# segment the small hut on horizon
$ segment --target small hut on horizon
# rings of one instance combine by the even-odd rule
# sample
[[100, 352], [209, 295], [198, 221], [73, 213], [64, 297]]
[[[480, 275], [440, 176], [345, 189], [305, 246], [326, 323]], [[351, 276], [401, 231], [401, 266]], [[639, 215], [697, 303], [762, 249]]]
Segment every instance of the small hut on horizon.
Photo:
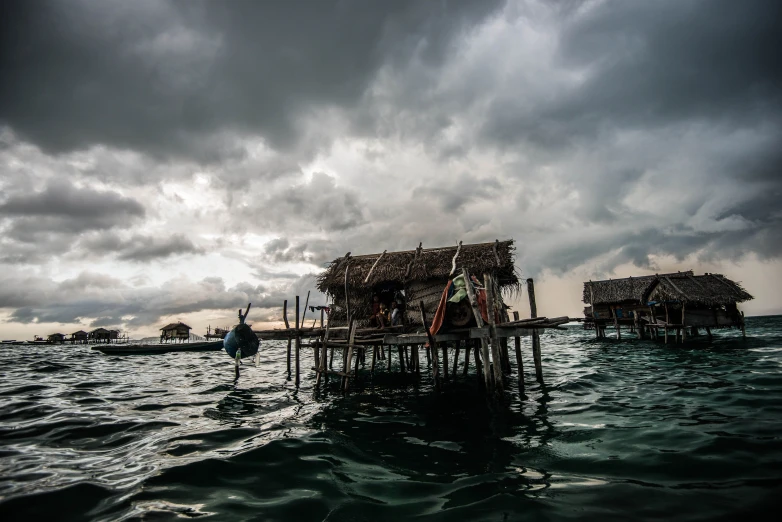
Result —
[[70, 340], [72, 344], [77, 344], [75, 343], [83, 344], [88, 341], [89, 335], [86, 331], [80, 330], [79, 331], [72, 333]]
[[181, 322], [171, 323], [161, 328], [160, 342], [176, 341], [178, 340], [182, 342], [189, 339], [191, 327]]
[[347, 325], [348, 312], [357, 320], [359, 326], [366, 326], [372, 314], [372, 301], [376, 294], [387, 307], [393, 299], [402, 306], [406, 325], [419, 325], [421, 320], [417, 304], [423, 300], [427, 315], [432, 316], [436, 311], [444, 289], [450, 280], [464, 268], [472, 275], [491, 274], [501, 290], [512, 291], [521, 288], [514, 262], [514, 240], [501, 241], [424, 249], [421, 244], [414, 250], [354, 256], [350, 253], [331, 262], [328, 268], [317, 278], [317, 288], [334, 300], [330, 320], [333, 326]]
[[65, 339], [65, 335], [61, 333], [54, 333], [49, 335], [48, 336], [48, 342], [55, 344], [60, 344], [64, 343]]
[[660, 329], [664, 329], [666, 342], [670, 330], [683, 339], [687, 334], [698, 335], [698, 328], [705, 328], [710, 336], [712, 328], [741, 328], [744, 332], [744, 314], [738, 310], [737, 304], [754, 298], [738, 284], [720, 274], [695, 275], [692, 271], [584, 282], [583, 301], [587, 305], [584, 310], [586, 327], [595, 327], [597, 338], [603, 337], [606, 325], [613, 325], [617, 332], [617, 337], [621, 338], [621, 326], [625, 325], [643, 335], [645, 329], [656, 338]]

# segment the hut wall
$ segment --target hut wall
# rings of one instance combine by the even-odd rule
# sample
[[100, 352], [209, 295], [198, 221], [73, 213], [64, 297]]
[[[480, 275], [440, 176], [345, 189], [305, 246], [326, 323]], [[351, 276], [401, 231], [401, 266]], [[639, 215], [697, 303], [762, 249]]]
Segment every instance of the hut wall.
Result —
[[421, 325], [421, 319], [419, 307], [420, 300], [424, 302], [424, 306], [427, 316], [427, 320], [431, 322], [432, 317], [436, 311], [444, 289], [448, 282], [448, 279], [431, 279], [426, 281], [409, 283], [405, 290], [407, 300], [406, 315], [406, 320], [408, 324], [412, 324]]

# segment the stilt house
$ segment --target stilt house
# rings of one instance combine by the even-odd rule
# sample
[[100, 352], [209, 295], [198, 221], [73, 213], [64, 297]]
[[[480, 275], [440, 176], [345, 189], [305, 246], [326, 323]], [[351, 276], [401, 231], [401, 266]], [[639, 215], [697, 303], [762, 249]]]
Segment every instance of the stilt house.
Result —
[[181, 341], [188, 340], [191, 327], [181, 322], [171, 323], [161, 328], [161, 342], [166, 342], [172, 340], [176, 341], [177, 340]]
[[349, 253], [344, 257], [334, 260], [318, 278], [317, 286], [318, 290], [329, 295], [333, 302], [331, 317], [332, 325], [343, 326], [347, 324], [348, 313], [357, 320], [359, 326], [366, 326], [372, 314], [373, 297], [377, 295], [382, 303], [388, 306], [395, 300], [404, 312], [405, 325], [420, 325], [421, 321], [418, 303], [423, 300], [427, 315], [431, 317], [435, 312], [444, 290], [450, 279], [460, 274], [462, 268], [481, 279], [485, 273], [491, 274], [501, 290], [510, 291], [519, 289], [519, 280], [515, 269], [513, 240], [425, 249], [421, 245], [415, 250], [353, 256]]
[[89, 333], [89, 339], [94, 342], [99, 343], [108, 343], [111, 339], [111, 335], [110, 331], [104, 328], [97, 328]]
[[583, 301], [588, 305], [585, 309], [585, 326], [595, 328], [598, 337], [602, 337], [606, 326], [613, 326], [618, 332], [623, 324], [637, 330], [641, 336], [645, 330], [655, 335], [661, 327], [666, 331], [673, 329], [686, 335], [688, 329], [697, 335], [697, 328], [706, 328], [709, 333], [711, 328], [731, 327], [744, 328], [743, 314], [738, 309], [737, 304], [754, 298], [738, 284], [719, 274], [694, 275], [692, 271], [600, 281], [591, 281], [584, 283]]
[[53, 333], [55, 334], [50, 334], [48, 337], [48, 342], [57, 344], [61, 344], [64, 342], [65, 336], [64, 334], [60, 333]]
[[72, 332], [70, 341], [75, 344], [78, 343], [82, 344], [87, 342], [89, 335], [88, 333], [82, 330], [77, 331], [73, 333]]

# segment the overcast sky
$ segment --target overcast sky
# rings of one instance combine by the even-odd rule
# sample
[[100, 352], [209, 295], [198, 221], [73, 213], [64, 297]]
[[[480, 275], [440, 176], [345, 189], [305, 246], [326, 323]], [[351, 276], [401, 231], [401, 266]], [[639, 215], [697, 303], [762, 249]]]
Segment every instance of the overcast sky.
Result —
[[22, 338], [99, 326], [119, 328], [135, 336], [154, 335], [163, 323], [182, 319], [203, 335], [206, 326], [231, 326], [238, 308], [252, 301], [251, 322], [259, 326], [279, 320], [282, 300], [314, 289], [314, 275], [330, 260], [350, 252], [357, 254], [513, 238], [517, 241], [517, 266], [524, 277], [534, 277], [542, 314], [579, 315], [582, 280], [689, 269], [722, 273], [743, 283], [756, 300], [743, 306], [748, 315], [782, 313], [782, 67], [780, 63], [782, 2], [770, 1], [377, 1], [18, 1], [0, 4], [0, 338]]

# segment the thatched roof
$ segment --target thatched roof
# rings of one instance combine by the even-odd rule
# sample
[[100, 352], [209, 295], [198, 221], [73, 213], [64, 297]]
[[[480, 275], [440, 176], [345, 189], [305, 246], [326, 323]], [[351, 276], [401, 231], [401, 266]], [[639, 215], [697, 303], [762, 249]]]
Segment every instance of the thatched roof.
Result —
[[615, 304], [625, 302], [642, 303], [646, 302], [651, 292], [656, 288], [662, 298], [677, 301], [699, 303], [711, 306], [747, 301], [753, 299], [741, 286], [719, 274], [710, 274], [695, 276], [692, 271], [664, 274], [599, 281], [584, 282], [583, 302], [597, 304]]
[[656, 285], [650, 291], [654, 291], [661, 299], [698, 303], [710, 306], [747, 301], [754, 298], [738, 284], [720, 274], [707, 274], [699, 276], [659, 276]]
[[110, 331], [104, 328], [100, 327], [90, 332], [90, 334], [94, 334], [92, 335], [99, 334], [108, 334], [109, 332]]
[[[353, 257], [349, 255], [332, 261], [328, 268], [318, 277], [317, 286], [321, 292], [344, 292], [346, 267], [349, 288], [370, 288], [375, 284], [393, 281], [399, 282], [424, 281], [434, 279], [446, 279], [450, 277], [453, 258], [457, 251], [457, 246], [424, 249], [419, 247], [415, 250], [364, 255]], [[513, 240], [488, 243], [462, 245], [456, 262], [457, 272], [462, 268], [466, 268], [471, 274], [493, 273], [501, 286], [516, 285], [520, 284], [514, 266], [514, 251]]]

